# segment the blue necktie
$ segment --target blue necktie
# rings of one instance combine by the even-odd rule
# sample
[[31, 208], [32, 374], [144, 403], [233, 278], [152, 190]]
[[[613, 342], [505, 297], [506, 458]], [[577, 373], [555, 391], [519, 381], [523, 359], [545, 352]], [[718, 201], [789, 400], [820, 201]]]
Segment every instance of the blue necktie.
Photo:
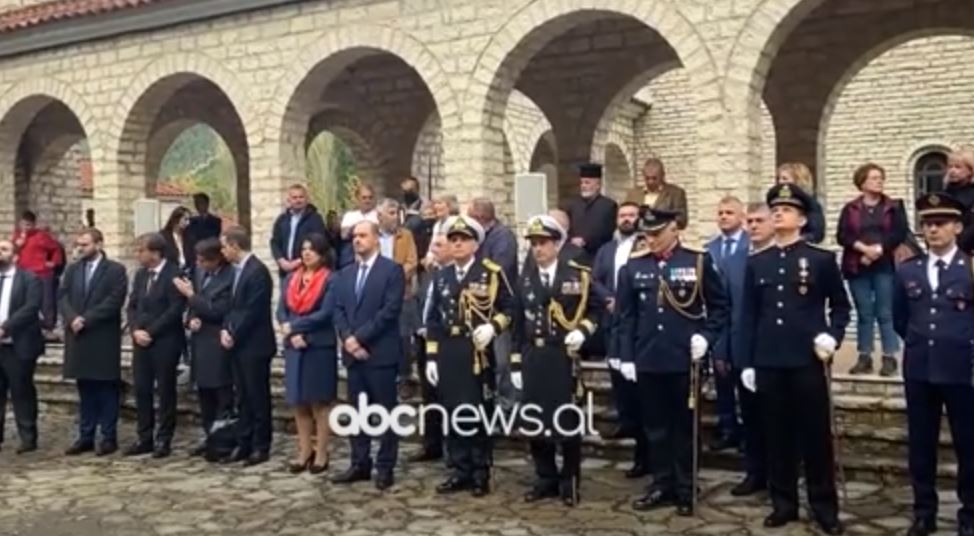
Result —
[[242, 271], [242, 266], [238, 265], [234, 265], [234, 278], [232, 290], [233, 294], [235, 295], [238, 284]]
[[355, 290], [356, 299], [360, 301], [363, 288], [366, 280], [368, 267], [369, 266], [365, 263], [360, 264], [360, 268], [358, 276], [356, 283]]
[[722, 253], [722, 259], [728, 259], [732, 254], [733, 248], [735, 241], [735, 239], [731, 237], [724, 238]]

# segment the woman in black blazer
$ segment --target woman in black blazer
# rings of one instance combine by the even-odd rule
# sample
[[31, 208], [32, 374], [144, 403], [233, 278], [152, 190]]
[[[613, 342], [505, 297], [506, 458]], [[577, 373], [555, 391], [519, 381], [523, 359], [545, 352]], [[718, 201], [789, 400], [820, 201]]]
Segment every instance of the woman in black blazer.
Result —
[[160, 232], [165, 240], [167, 245], [165, 252], [165, 257], [167, 261], [177, 264], [184, 273], [191, 274], [195, 263], [195, 251], [185, 249], [185, 234], [190, 222], [191, 212], [186, 207], [180, 206], [173, 210], [164, 227]]

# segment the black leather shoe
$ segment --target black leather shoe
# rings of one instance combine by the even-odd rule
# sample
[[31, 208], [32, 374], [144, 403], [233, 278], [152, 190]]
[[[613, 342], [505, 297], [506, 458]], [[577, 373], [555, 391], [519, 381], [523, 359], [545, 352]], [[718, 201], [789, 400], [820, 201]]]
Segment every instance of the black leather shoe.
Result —
[[118, 451], [118, 445], [116, 441], [110, 440], [105, 440], [98, 444], [95, 450], [95, 454], [99, 457], [103, 457], [114, 453]]
[[167, 443], [159, 443], [155, 448], [152, 454], [152, 458], [157, 459], [162, 459], [167, 457], [171, 455], [171, 446]]
[[816, 519], [816, 523], [824, 534], [836, 536], [843, 534], [845, 531], [844, 525], [836, 518], [831, 518], [829, 519]]
[[84, 453], [91, 452], [95, 450], [93, 442], [81, 441], [77, 441], [69, 447], [65, 452], [65, 456], [76, 456]]
[[694, 511], [692, 503], [686, 502], [681, 502], [677, 504], [676, 511], [676, 515], [683, 517], [691, 517], [694, 515]]
[[523, 499], [525, 503], [531, 503], [548, 498], [558, 497], [559, 493], [558, 489], [552, 486], [548, 486], [536, 484], [528, 491], [524, 494]]
[[249, 467], [258, 465], [266, 462], [270, 459], [269, 452], [263, 450], [259, 450], [252, 453], [243, 463], [243, 467]]
[[371, 468], [353, 466], [344, 472], [332, 478], [332, 483], [339, 484], [348, 484], [361, 481], [366, 481], [370, 480], [371, 474]]
[[204, 441], [199, 444], [189, 452], [191, 457], [200, 457], [206, 455], [207, 449], [206, 442]]
[[38, 447], [36, 442], [29, 442], [21, 444], [16, 450], [14, 454], [20, 455], [36, 451]]
[[154, 449], [152, 444], [148, 442], [136, 442], [127, 448], [124, 453], [125, 456], [137, 456], [146, 454], [153, 453]]
[[788, 523], [799, 520], [797, 514], [777, 511], [773, 511], [770, 515], [765, 518], [763, 524], [767, 528], [777, 528], [783, 526]]
[[490, 488], [489, 483], [486, 479], [474, 481], [472, 485], [472, 489], [471, 493], [473, 497], [478, 498], [486, 496], [490, 493]]
[[765, 490], [767, 486], [764, 480], [748, 475], [744, 479], [730, 490], [730, 495], [737, 497], [749, 496], [759, 492]]
[[454, 477], [450, 477], [436, 487], [436, 492], [439, 494], [450, 494], [470, 489], [472, 488], [472, 481]]
[[647, 511], [675, 504], [675, 497], [671, 494], [666, 493], [658, 489], [654, 489], [649, 491], [646, 495], [636, 500], [632, 504], [632, 509], [639, 511]]
[[407, 459], [407, 462], [414, 463], [421, 463], [434, 461], [442, 459], [443, 455], [442, 451], [439, 451], [431, 449], [423, 449], [418, 452]]
[[739, 447], [739, 441], [731, 436], [722, 436], [709, 445], [709, 450], [713, 452], [718, 452], [731, 449], [735, 449]]
[[383, 491], [392, 487], [394, 483], [394, 479], [393, 475], [390, 471], [389, 473], [377, 474], [375, 479], [374, 484], [377, 490]]
[[233, 450], [230, 455], [221, 460], [221, 463], [232, 463], [241, 462], [246, 460], [250, 457], [251, 453], [250, 449], [245, 449], [238, 447]]
[[624, 473], [625, 478], [630, 479], [634, 479], [641, 478], [650, 474], [650, 470], [646, 465], [642, 464], [635, 464]]
[[937, 527], [935, 518], [915, 518], [909, 529], [908, 528], [907, 536], [926, 536], [937, 531]]

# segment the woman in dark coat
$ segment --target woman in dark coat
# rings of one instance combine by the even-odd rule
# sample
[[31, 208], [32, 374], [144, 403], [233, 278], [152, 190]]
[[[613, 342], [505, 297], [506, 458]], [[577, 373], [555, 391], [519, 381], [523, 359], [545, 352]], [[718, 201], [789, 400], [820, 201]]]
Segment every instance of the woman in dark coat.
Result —
[[[175, 281], [176, 288], [188, 299], [187, 325], [192, 334], [190, 341], [191, 372], [197, 386], [203, 430], [207, 435], [216, 420], [225, 417], [232, 411], [234, 399], [230, 358], [220, 342], [220, 334], [224, 320], [231, 306], [234, 273], [221, 252], [219, 239], [209, 238], [195, 244], [197, 264], [191, 282], [187, 277]], [[199, 456], [206, 452], [206, 441], [193, 450], [192, 455]]]
[[[298, 439], [297, 457], [290, 465], [291, 472], [298, 473], [308, 469], [315, 475], [327, 469], [329, 458], [328, 446], [330, 438], [329, 413], [337, 392], [337, 351], [335, 331], [332, 320], [334, 305], [334, 292], [330, 269], [331, 261], [327, 238], [320, 234], [308, 234], [301, 245], [301, 266], [287, 277], [283, 286], [278, 311], [278, 319], [285, 335], [284, 344], [286, 398], [288, 404], [294, 407]], [[312, 448], [312, 434], [315, 430], [315, 444]]]
[[164, 238], [167, 244], [165, 255], [166, 260], [177, 264], [183, 272], [191, 274], [195, 263], [195, 251], [185, 249], [186, 239], [186, 230], [190, 223], [191, 212], [186, 207], [180, 206], [173, 210], [166, 224], [160, 232]]

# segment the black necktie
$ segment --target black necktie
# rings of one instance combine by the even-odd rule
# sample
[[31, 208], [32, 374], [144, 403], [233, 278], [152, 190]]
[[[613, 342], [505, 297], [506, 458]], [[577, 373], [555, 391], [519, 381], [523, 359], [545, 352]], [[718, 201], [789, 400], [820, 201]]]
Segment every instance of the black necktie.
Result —
[[550, 288], [550, 277], [549, 272], [545, 271], [541, 273], [541, 281], [544, 288], [546, 289]]
[[213, 274], [209, 272], [205, 272], [202, 284], [202, 288], [206, 288], [207, 286], [210, 282], [212, 278]]
[[158, 275], [156, 271], [150, 271], [148, 277], [146, 288], [146, 294], [150, 293], [156, 281], [157, 275]]
[[938, 290], [943, 284], [944, 276], [946, 272], [947, 267], [947, 263], [942, 259], [936, 261], [935, 265], [937, 268], [937, 274], [938, 278], [937, 285]]

